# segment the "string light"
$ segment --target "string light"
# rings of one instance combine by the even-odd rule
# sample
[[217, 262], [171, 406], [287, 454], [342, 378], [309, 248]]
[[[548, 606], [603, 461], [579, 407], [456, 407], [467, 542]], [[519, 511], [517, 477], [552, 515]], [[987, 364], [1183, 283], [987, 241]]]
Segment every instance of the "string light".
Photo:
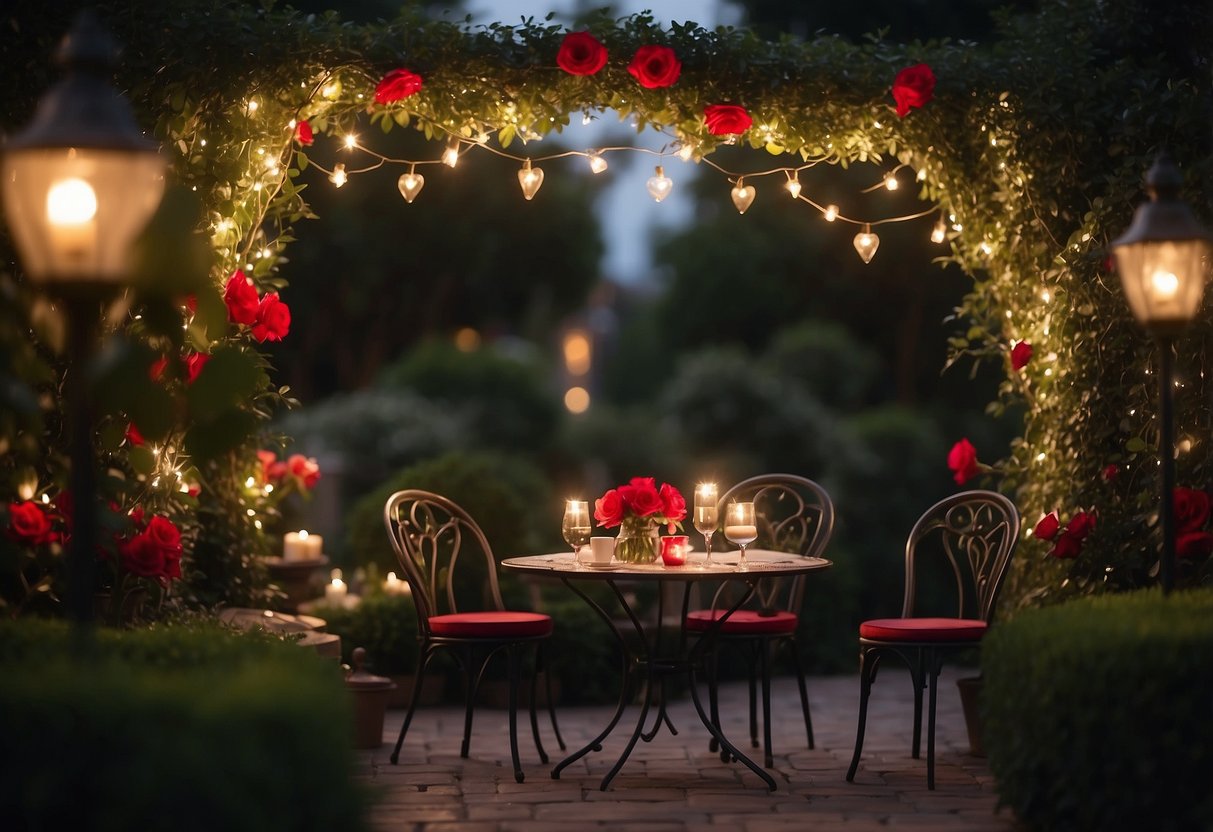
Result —
[[589, 166], [594, 174], [600, 174], [608, 169], [608, 162], [599, 154], [595, 152], [588, 152]]
[[684, 162], [688, 162], [692, 160], [694, 149], [690, 143], [684, 143], [678, 151], [679, 158]]
[[827, 222], [833, 222], [838, 218], [839, 212], [838, 206], [834, 204], [830, 204], [825, 208], [824, 217]]
[[889, 172], [884, 179], [884, 186], [889, 191], [894, 191], [898, 189], [899, 183], [894, 172]]
[[442, 163], [454, 169], [458, 163], [459, 157], [459, 143], [456, 141], [449, 144], [443, 153], [441, 159]]
[[423, 176], [415, 172], [415, 165], [411, 165], [409, 171], [398, 178], [398, 188], [401, 194], [407, 203], [412, 203], [423, 187], [425, 181]]
[[655, 169], [655, 175], [647, 180], [646, 185], [647, 190], [656, 202], [660, 202], [669, 195], [672, 189], [672, 180], [665, 176], [664, 170], [663, 166], [659, 165]]
[[941, 216], [934, 226], [930, 238], [932, 242], [938, 244], [944, 242], [947, 228], [945, 222]]
[[541, 169], [532, 167], [531, 160], [527, 159], [524, 163], [523, 167], [518, 173], [519, 182], [525, 199], [531, 201], [543, 183], [544, 174]]
[[335, 187], [340, 188], [347, 182], [347, 176], [344, 163], [337, 163], [334, 167], [333, 172], [330, 174], [329, 179]]
[[876, 252], [880, 243], [878, 236], [871, 232], [870, 224], [865, 223], [861, 232], [855, 235], [853, 242], [855, 248], [861, 258], [865, 264], [870, 263]]
[[740, 215], [744, 214], [753, 202], [756, 195], [756, 190], [744, 184], [744, 178], [739, 178], [736, 186], [732, 188], [731, 193], [732, 200]]
[[344, 140], [344, 144], [346, 149], [353, 149], [357, 147], [357, 140], [356, 136], [352, 134], [348, 134]]
[[798, 178], [798, 174], [795, 170], [788, 174], [788, 180], [784, 186], [793, 199], [799, 199], [802, 188]]

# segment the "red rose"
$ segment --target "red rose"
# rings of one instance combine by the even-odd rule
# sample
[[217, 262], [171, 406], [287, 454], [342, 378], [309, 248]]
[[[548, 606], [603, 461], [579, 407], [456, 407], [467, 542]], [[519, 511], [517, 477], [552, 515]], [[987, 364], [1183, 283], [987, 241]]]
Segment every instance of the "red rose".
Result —
[[1056, 536], [1059, 530], [1060, 525], [1057, 513], [1054, 511], [1041, 518], [1034, 528], [1033, 534], [1036, 538], [1048, 541], [1052, 541]]
[[272, 291], [263, 297], [257, 310], [256, 317], [252, 331], [253, 336], [258, 342], [271, 341], [279, 341], [288, 334], [291, 319], [289, 307], [280, 301], [278, 293]]
[[191, 315], [196, 314], [197, 310], [197, 299], [196, 295], [191, 294], [186, 296], [183, 302], [184, 305]]
[[726, 104], [716, 104], [705, 107], [704, 111], [705, 123], [710, 133], [714, 135], [740, 134], [746, 131], [752, 124], [752, 119], [744, 108], [738, 105]]
[[1075, 537], [1080, 541], [1085, 539], [1096, 524], [1096, 517], [1094, 513], [1079, 511], [1071, 520], [1063, 534]]
[[604, 67], [608, 59], [608, 50], [588, 32], [570, 32], [565, 35], [556, 57], [557, 65], [569, 74], [580, 76], [593, 75]]
[[126, 571], [141, 577], [160, 577], [164, 570], [164, 557], [163, 552], [147, 534], [141, 532], [130, 539], [119, 542], [119, 550], [122, 566]]
[[1028, 343], [1024, 341], [1019, 341], [1011, 350], [1010, 357], [1012, 369], [1017, 372], [1023, 369], [1031, 359], [1033, 354], [1033, 347]]
[[901, 70], [896, 76], [892, 88], [892, 94], [896, 102], [896, 112], [901, 117], [905, 117], [911, 108], [920, 108], [932, 100], [936, 79], [934, 73], [928, 65], [921, 63]]
[[195, 381], [205, 365], [212, 357], [207, 354], [195, 352], [186, 357], [187, 383], [191, 384]]
[[162, 356], [149, 366], [149, 377], [154, 381], [160, 381], [168, 365], [168, 356]]
[[262, 479], [267, 482], [271, 481], [271, 471], [277, 460], [276, 454], [272, 451], [261, 449], [256, 452], [257, 456], [262, 468]]
[[663, 506], [662, 499], [653, 477], [635, 477], [626, 485], [622, 486], [618, 489], [625, 504], [632, 514], [638, 517], [644, 517], [660, 513]]
[[125, 438], [132, 447], [138, 447], [144, 445], [145, 441], [134, 422], [128, 424], [125, 433]]
[[242, 271], [238, 269], [233, 273], [226, 285], [224, 295], [224, 301], [227, 307], [230, 321], [237, 324], [251, 325], [257, 320], [258, 306], [258, 298], [256, 289], [248, 280]]
[[1177, 531], [1181, 534], [1198, 530], [1205, 525], [1210, 513], [1210, 497], [1205, 491], [1181, 487], [1173, 488], [1173, 515], [1176, 523]]
[[1080, 554], [1082, 547], [1082, 539], [1063, 533], [1056, 541], [1049, 555], [1061, 559], [1074, 559]]
[[306, 457], [301, 454], [293, 454], [286, 462], [291, 475], [299, 479], [303, 486], [309, 489], [315, 486], [320, 477], [320, 469], [315, 459]]
[[681, 64], [673, 50], [669, 47], [657, 45], [647, 45], [638, 48], [627, 70], [645, 88], [656, 89], [670, 86], [676, 82], [680, 76]]
[[295, 140], [302, 146], [311, 146], [314, 142], [314, 133], [310, 123], [306, 120], [299, 120], [296, 126], [295, 135]]
[[31, 501], [26, 501], [19, 503], [9, 503], [9, 524], [8, 531], [10, 538], [18, 542], [34, 545], [40, 545], [58, 540], [58, 534], [53, 531], [50, 519], [38, 503]]
[[387, 73], [376, 87], [374, 99], [377, 104], [389, 104], [403, 99], [413, 95], [422, 88], [423, 82], [422, 77], [407, 69], [399, 68]]
[[1102, 475], [1104, 480], [1109, 482], [1115, 479], [1119, 472], [1119, 467], [1115, 464], [1108, 464], [1103, 470]]
[[686, 501], [682, 494], [674, 487], [664, 482], [660, 488], [659, 492], [662, 502], [662, 509], [661, 514], [667, 518], [671, 523], [679, 522], [686, 517]]
[[594, 517], [600, 525], [606, 528], [611, 528], [617, 526], [622, 522], [624, 511], [624, 503], [617, 489], [610, 489], [600, 498], [595, 501]]
[[1179, 558], [1191, 558], [1207, 556], [1213, 551], [1213, 534], [1203, 531], [1190, 531], [1178, 535], [1176, 539], [1176, 553]]
[[[145, 514], [144, 509], [140, 506], [135, 506], [130, 511], [128, 515], [132, 520], [136, 528], [141, 531], [145, 526]], [[115, 505], [111, 503], [111, 508], [118, 512], [119, 508]]]
[[954, 480], [959, 485], [963, 485], [979, 473], [979, 466], [977, 460], [977, 453], [974, 447], [967, 438], [963, 438], [953, 446], [948, 455], [947, 463], [950, 470], [954, 471]]

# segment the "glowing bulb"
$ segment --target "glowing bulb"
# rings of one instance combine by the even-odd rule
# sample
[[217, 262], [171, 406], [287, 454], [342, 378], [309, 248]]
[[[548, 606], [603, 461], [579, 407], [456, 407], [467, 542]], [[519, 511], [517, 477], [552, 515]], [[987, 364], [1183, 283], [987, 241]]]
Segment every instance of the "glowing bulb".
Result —
[[443, 153], [441, 159], [442, 163], [452, 168], [456, 167], [459, 159], [459, 145], [457, 141], [449, 144]]
[[731, 191], [732, 200], [740, 215], [744, 214], [753, 202], [756, 195], [756, 190], [752, 187], [745, 185], [743, 178], [739, 178], [736, 186]]
[[880, 243], [878, 236], [870, 231], [870, 224], [864, 224], [863, 230], [854, 237], [853, 243], [856, 250], [865, 264], [870, 263], [876, 252]]
[[594, 174], [599, 174], [608, 169], [608, 163], [602, 156], [597, 153], [591, 152], [588, 156], [590, 167]]
[[1043, 289], [1041, 292], [1041, 299], [1043, 302], [1048, 303], [1051, 301], [1051, 294], [1048, 289]]
[[656, 202], [660, 202], [669, 195], [672, 189], [672, 180], [665, 176], [663, 166], [657, 165], [655, 171], [655, 175], [647, 180], [646, 185], [647, 190]]
[[682, 161], [687, 162], [691, 161], [693, 154], [693, 147], [688, 143], [681, 146], [678, 152], [678, 156]]
[[272, 483], [267, 483], [264, 487], [264, 493], [268, 495], [274, 491], [274, 487]]
[[837, 218], [839, 214], [838, 205], [830, 204], [825, 209], [824, 217], [827, 222], [834, 222]]
[[524, 163], [523, 167], [518, 173], [519, 182], [526, 200], [530, 201], [534, 196], [542, 185], [544, 177], [544, 173], [541, 169], [532, 167], [531, 161], [528, 158]]
[[357, 139], [355, 135], [350, 134], [345, 137], [344, 144], [347, 149], [354, 149], [357, 145]]
[[405, 201], [411, 204], [423, 187], [425, 181], [423, 176], [415, 173], [415, 168], [411, 166], [409, 172], [400, 176], [398, 180], [398, 188]]
[[259, 103], [254, 99], [247, 101], [247, 112], [251, 114], [255, 113], [259, 107]]
[[245, 480], [245, 485], [247, 488], [251, 488], [255, 487], [256, 482], [254, 476], [250, 476]]
[[347, 182], [347, 175], [345, 169], [345, 165], [337, 162], [332, 173], [329, 177], [329, 181], [333, 183], [335, 187], [340, 188]]
[[1159, 270], [1152, 275], [1151, 282], [1154, 292], [1161, 297], [1168, 298], [1172, 297], [1177, 293], [1179, 286], [1179, 279], [1175, 274], [1167, 271]]
[[801, 184], [798, 179], [798, 174], [793, 172], [790, 176], [784, 187], [789, 193], [793, 199], [798, 199], [800, 195], [802, 188]]
[[894, 191], [898, 189], [899, 184], [894, 173], [889, 173], [884, 180], [884, 184], [887, 190]]
[[78, 226], [89, 222], [95, 217], [98, 205], [95, 191], [89, 183], [79, 178], [71, 178], [55, 182], [47, 193], [47, 218], [55, 226]]
[[341, 87], [339, 82], [334, 81], [325, 85], [322, 89], [321, 94], [324, 98], [331, 99], [336, 97], [339, 95]]
[[941, 217], [934, 225], [930, 238], [933, 243], [943, 243], [946, 237], [946, 224]]
[[988, 256], [992, 253], [992, 246], [987, 242], [983, 241], [980, 245], [979, 248], [983, 255]]
[[925, 168], [919, 170], [916, 175], [916, 180], [920, 182], [925, 181], [927, 176], [927, 172]]
[[41, 496], [41, 500], [43, 504], [49, 504], [51, 500], [50, 495], [44, 492]]
[[574, 386], [567, 390], [564, 397], [564, 403], [566, 408], [570, 413], [577, 414], [583, 413], [587, 411], [590, 405], [590, 395], [585, 388], [578, 386]]

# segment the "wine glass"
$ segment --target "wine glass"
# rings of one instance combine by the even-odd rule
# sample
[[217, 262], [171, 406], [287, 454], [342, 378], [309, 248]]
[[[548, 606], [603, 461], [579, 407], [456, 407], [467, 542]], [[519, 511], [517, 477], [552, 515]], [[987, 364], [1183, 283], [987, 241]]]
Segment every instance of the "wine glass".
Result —
[[581, 548], [589, 543], [590, 539], [591, 528], [587, 501], [577, 500], [567, 500], [562, 523], [562, 531], [564, 539], [573, 549], [574, 559], [574, 568], [580, 568], [580, 562], [579, 553]]
[[718, 524], [717, 493], [717, 487], [715, 483], [701, 483], [696, 487], [694, 501], [694, 526], [704, 537], [706, 553], [703, 568], [707, 568], [710, 564], [711, 554], [711, 541]]
[[740, 546], [740, 556], [738, 564], [738, 571], [747, 571], [746, 554], [746, 547], [757, 538], [757, 531], [754, 506], [754, 502], [735, 502], [727, 505], [724, 532], [726, 539]]

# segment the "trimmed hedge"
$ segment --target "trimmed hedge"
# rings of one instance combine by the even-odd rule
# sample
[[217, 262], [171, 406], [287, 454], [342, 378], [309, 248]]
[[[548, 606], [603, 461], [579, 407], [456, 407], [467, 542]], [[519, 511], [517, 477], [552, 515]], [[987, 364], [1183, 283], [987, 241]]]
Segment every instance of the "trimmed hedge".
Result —
[[27, 621], [0, 625], [0, 816], [8, 829], [133, 830], [319, 830], [367, 828], [368, 796], [353, 783], [352, 714], [337, 666], [289, 643], [254, 634], [237, 634], [211, 626], [166, 627], [148, 631], [99, 631], [86, 655], [73, 654], [70, 630], [58, 623]]
[[1026, 611], [991, 631], [982, 649], [984, 738], [1002, 802], [1032, 828], [1044, 830], [1213, 830], [1213, 614], [1213, 590], [1203, 589], [1164, 597], [1156, 590], [1087, 598], [1049, 608]]

